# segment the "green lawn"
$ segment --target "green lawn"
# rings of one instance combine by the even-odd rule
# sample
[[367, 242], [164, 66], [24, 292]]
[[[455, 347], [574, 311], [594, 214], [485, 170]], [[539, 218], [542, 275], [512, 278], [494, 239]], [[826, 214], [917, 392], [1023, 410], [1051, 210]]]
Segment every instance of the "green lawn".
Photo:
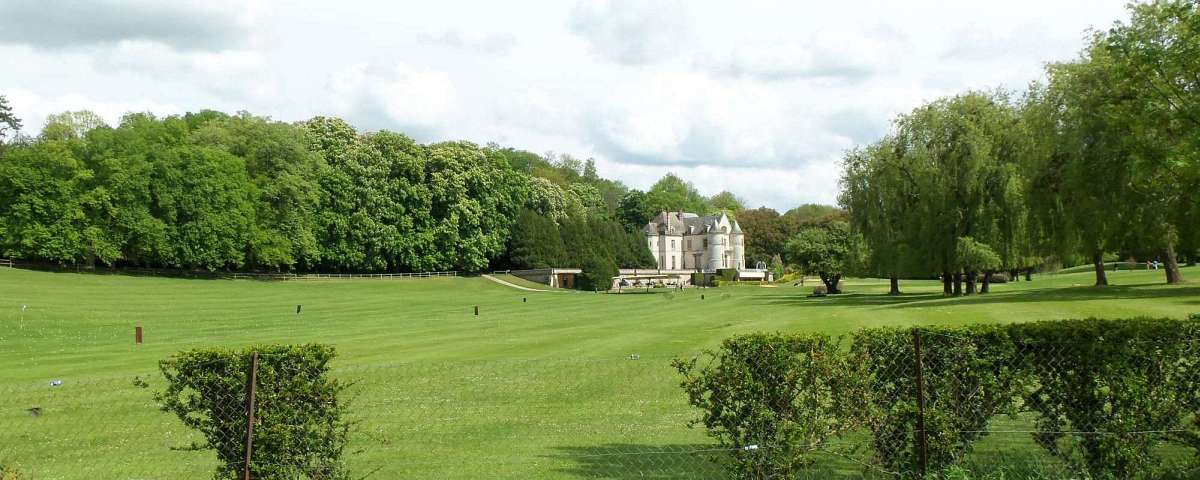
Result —
[[[375, 472], [370, 478], [689, 478], [719, 474], [691, 452], [708, 447], [704, 434], [685, 425], [696, 414], [686, 406], [669, 359], [693, 354], [736, 333], [768, 330], [844, 333], [868, 326], [1024, 321], [1070, 317], [1181, 316], [1200, 311], [1200, 283], [1164, 286], [1162, 271], [1111, 272], [1112, 288], [1093, 289], [1090, 273], [1035, 276], [1034, 281], [995, 285], [991, 295], [943, 299], [937, 282], [902, 282], [903, 297], [887, 297], [887, 281], [851, 280], [844, 296], [806, 299], [809, 288], [738, 286], [670, 293], [610, 295], [574, 292], [525, 292], [476, 278], [267, 282], [244, 280], [200, 280], [37, 272], [0, 267], [0, 460], [16, 465], [32, 479], [90, 479], [199, 478], [212, 476], [213, 453], [186, 448], [199, 438], [156, 408], [151, 393], [163, 385], [155, 363], [180, 349], [215, 345], [240, 346], [255, 342], [326, 342], [339, 348], [334, 375], [352, 381], [352, 410], [357, 421], [349, 461], [356, 477]], [[1023, 435], [988, 438], [995, 456], [1029, 440]], [[863, 468], [847, 460], [830, 460], [824, 473], [858, 474]], [[144, 326], [146, 344], [134, 346], [134, 326]], [[1200, 278], [1200, 269], [1186, 268], [1184, 278]], [[135, 386], [135, 376], [149, 382], [150, 389]], [[43, 410], [36, 418], [27, 411], [36, 406]]]

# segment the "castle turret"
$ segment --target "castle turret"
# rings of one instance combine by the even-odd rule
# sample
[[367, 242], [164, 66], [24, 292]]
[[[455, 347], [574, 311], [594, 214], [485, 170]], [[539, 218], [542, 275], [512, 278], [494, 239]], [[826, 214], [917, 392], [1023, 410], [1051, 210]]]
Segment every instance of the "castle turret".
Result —
[[715, 270], [721, 267], [721, 263], [723, 251], [722, 238], [722, 232], [714, 225], [708, 227], [708, 231], [706, 236], [708, 245], [705, 257], [706, 257], [705, 270]]
[[741, 269], [746, 268], [744, 257], [744, 236], [739, 224], [734, 220], [732, 223], [732, 228], [730, 234], [730, 240], [732, 243], [733, 259], [732, 257], [733, 268]]

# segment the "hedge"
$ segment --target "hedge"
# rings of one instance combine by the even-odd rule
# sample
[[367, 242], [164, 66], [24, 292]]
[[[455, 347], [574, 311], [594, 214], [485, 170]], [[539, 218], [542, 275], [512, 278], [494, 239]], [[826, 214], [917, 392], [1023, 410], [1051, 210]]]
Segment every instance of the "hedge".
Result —
[[316, 478], [332, 480], [349, 478], [341, 458], [347, 442], [349, 424], [345, 419], [346, 405], [338, 399], [345, 386], [328, 376], [328, 362], [336, 356], [333, 347], [316, 344], [299, 345], [260, 345], [239, 351], [217, 348], [186, 350], [160, 362], [160, 369], [166, 380], [166, 388], [155, 395], [161, 409], [174, 414], [187, 426], [199, 431], [207, 441], [204, 447], [215, 450], [220, 461], [215, 477], [219, 479], [241, 478], [245, 455], [247, 387], [252, 353], [258, 352], [253, 448], [251, 478]]
[[[753, 334], [734, 337], [696, 359], [675, 361], [688, 401], [704, 413], [693, 425], [703, 425], [719, 444], [736, 453], [722, 459], [738, 477], [748, 478], [764, 471], [782, 479], [796, 475], [811, 463], [812, 454], [851, 432], [870, 433], [874, 467], [916, 478], [923, 469], [933, 473], [954, 467], [988, 431], [988, 422], [998, 415], [1026, 414], [1035, 418], [1034, 441], [1069, 468], [1089, 477], [1137, 478], [1165, 472], [1161, 446], [1169, 444], [1200, 451], [1200, 315], [1187, 319], [1065, 320], [1006, 325], [866, 329], [852, 334], [849, 348], [838, 348], [843, 339], [820, 334]], [[916, 343], [921, 342], [921, 383], [917, 383]], [[924, 395], [924, 415], [919, 415], [918, 392]], [[760, 446], [752, 456], [743, 449], [751, 444]], [[924, 421], [924, 436], [917, 424]]]

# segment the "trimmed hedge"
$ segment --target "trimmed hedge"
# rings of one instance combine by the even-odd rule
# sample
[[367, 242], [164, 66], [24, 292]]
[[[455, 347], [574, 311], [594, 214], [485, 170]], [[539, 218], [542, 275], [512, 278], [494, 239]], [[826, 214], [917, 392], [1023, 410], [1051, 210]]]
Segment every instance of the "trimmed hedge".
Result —
[[[1034, 440], [1068, 467], [1089, 477], [1139, 478], [1166, 471], [1160, 447], [1169, 444], [1190, 448], [1200, 456], [1200, 315], [1188, 319], [1066, 320], [1007, 325], [867, 329], [854, 333], [849, 349], [836, 348], [842, 340], [823, 335], [752, 334], [729, 338], [717, 352], [704, 352], [705, 367], [697, 367], [697, 360], [675, 361], [690, 403], [705, 412], [694, 425], [703, 424], [718, 443], [737, 452], [725, 459], [739, 478], [767, 472], [773, 477], [789, 477], [808, 465], [810, 454], [850, 431], [869, 431], [876, 466], [914, 478], [920, 470], [920, 420], [924, 420], [926, 457], [930, 473], [951, 468], [971, 450], [974, 442], [987, 434], [989, 421], [998, 415], [1030, 414], [1036, 418]], [[916, 382], [916, 335], [921, 341], [921, 383]], [[771, 446], [749, 456], [741, 449], [750, 444]], [[918, 415], [918, 384], [925, 398], [924, 417]]]
[[328, 378], [328, 362], [336, 356], [332, 346], [314, 344], [298, 345], [259, 345], [240, 351], [217, 348], [183, 351], [160, 363], [160, 369], [167, 381], [167, 387], [155, 395], [161, 409], [174, 414], [186, 425], [201, 432], [206, 440], [205, 448], [214, 449], [220, 461], [215, 478], [222, 479], [241, 478], [247, 425], [246, 408], [248, 376], [253, 352], [259, 353], [259, 367], [257, 371], [254, 446], [251, 468], [252, 478], [304, 478], [337, 480], [349, 478], [341, 458], [347, 443], [349, 424], [345, 419], [346, 405], [337, 398], [345, 387], [336, 380]]

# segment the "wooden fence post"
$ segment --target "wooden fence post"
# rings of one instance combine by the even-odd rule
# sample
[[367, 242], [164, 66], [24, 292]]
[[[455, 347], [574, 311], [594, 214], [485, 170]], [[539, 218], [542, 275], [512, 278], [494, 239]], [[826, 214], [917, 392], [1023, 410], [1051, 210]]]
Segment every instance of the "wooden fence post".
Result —
[[259, 363], [258, 352], [252, 352], [251, 361], [251, 367], [248, 378], [247, 387], [248, 392], [246, 409], [247, 417], [247, 428], [245, 446], [245, 455], [243, 475], [243, 480], [251, 480], [251, 462], [253, 446], [253, 440], [257, 373]]
[[140, 326], [135, 326], [135, 344], [143, 344], [143, 328]]
[[921, 478], [926, 476], [928, 467], [927, 434], [925, 424], [925, 412], [926, 404], [924, 388], [923, 369], [922, 340], [919, 328], [914, 327], [912, 331], [914, 342], [915, 382], [918, 414], [917, 421], [918, 464]]

